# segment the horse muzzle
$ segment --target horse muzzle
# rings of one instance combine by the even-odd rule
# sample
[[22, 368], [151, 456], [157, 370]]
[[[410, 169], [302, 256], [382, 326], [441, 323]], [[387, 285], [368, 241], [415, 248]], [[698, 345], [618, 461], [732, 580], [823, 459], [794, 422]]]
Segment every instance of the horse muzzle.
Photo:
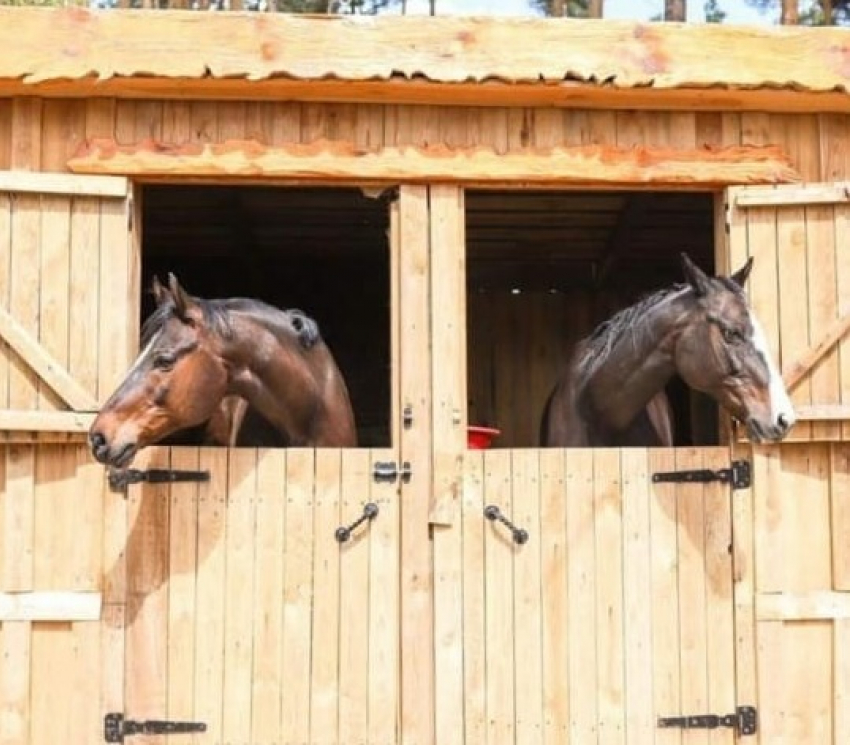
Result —
[[89, 442], [93, 456], [100, 464], [121, 468], [127, 466], [132, 460], [138, 450], [137, 442], [124, 442], [117, 445], [110, 445], [105, 437], [102, 433], [95, 431], [89, 434]]
[[752, 417], [747, 420], [746, 424], [748, 435], [751, 441], [757, 444], [765, 442], [778, 442], [784, 439], [791, 429], [794, 422], [785, 415], [781, 414], [776, 417], [776, 420], [770, 423], [764, 422]]

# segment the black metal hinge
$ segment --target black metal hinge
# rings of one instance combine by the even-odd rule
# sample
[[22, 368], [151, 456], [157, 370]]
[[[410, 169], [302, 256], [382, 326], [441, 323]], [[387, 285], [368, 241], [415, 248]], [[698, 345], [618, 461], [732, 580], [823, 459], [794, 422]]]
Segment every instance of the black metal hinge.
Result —
[[104, 719], [104, 738], [107, 743], [122, 743], [125, 737], [135, 735], [161, 735], [198, 732], [206, 731], [206, 724], [201, 722], [182, 722], [153, 720], [147, 721], [126, 720], [121, 713], [107, 713]]
[[128, 485], [138, 483], [206, 482], [210, 480], [210, 471], [197, 471], [162, 469], [150, 469], [146, 470], [130, 469], [110, 469], [108, 473], [109, 484], [112, 491], [125, 491]]
[[655, 483], [663, 482], [668, 483], [701, 483], [720, 482], [730, 484], [733, 489], [741, 489], [751, 487], [751, 472], [750, 463], [745, 460], [734, 460], [729, 468], [715, 470], [709, 469], [700, 469], [653, 473], [651, 480]]
[[380, 461], [373, 464], [373, 480], [377, 483], [394, 483], [399, 477], [400, 472], [402, 483], [409, 483], [412, 475], [411, 467], [409, 462], [402, 463], [400, 470], [398, 464], [392, 461]]
[[707, 729], [713, 729], [724, 727], [733, 728], [740, 735], [751, 735], [757, 733], [758, 721], [757, 711], [755, 707], [747, 706], [738, 706], [734, 714], [722, 715], [709, 714], [658, 718], [658, 728]]

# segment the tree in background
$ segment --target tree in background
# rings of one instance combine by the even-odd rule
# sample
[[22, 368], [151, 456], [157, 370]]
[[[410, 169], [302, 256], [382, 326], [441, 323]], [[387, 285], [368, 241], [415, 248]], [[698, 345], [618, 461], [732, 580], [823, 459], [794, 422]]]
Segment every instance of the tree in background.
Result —
[[720, 8], [718, 4], [718, 0], [705, 0], [704, 9], [705, 21], [708, 23], [722, 23], [726, 17], [727, 13]]
[[746, 0], [748, 4], [763, 11], [780, 9], [781, 23], [786, 24], [817, 25], [850, 25], [850, 0], [810, 0], [801, 2], [801, 0]]
[[603, 13], [603, 0], [531, 0], [531, 6], [546, 16], [555, 17], [596, 18], [601, 18]]
[[686, 21], [686, 4], [685, 0], [664, 0], [664, 12], [663, 19], [666, 21], [673, 21], [682, 22]]

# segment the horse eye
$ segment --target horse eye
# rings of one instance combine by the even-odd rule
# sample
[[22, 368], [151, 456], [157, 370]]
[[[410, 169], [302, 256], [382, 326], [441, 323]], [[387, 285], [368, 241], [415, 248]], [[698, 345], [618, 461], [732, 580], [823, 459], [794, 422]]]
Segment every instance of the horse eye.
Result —
[[154, 357], [153, 364], [155, 368], [166, 371], [172, 369], [176, 361], [176, 356], [169, 354], [159, 354]]
[[722, 328], [722, 335], [725, 342], [729, 344], [733, 344], [739, 342], [742, 338], [741, 334], [737, 331], [733, 329], [727, 328]]

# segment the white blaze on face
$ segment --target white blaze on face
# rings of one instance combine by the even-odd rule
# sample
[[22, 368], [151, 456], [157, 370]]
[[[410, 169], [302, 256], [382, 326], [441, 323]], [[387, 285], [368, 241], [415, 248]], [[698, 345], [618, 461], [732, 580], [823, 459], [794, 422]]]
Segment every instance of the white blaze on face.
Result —
[[125, 379], [128, 380], [138, 373], [144, 361], [151, 352], [161, 333], [161, 329], [156, 333], [154, 334], [146, 346], [141, 352], [134, 362]]
[[781, 375], [771, 355], [765, 334], [759, 321], [750, 309], [749, 313], [753, 331], [753, 343], [756, 350], [762, 354], [768, 369], [769, 381], [769, 392], [771, 407], [771, 417], [772, 423], [776, 423], [781, 415], [789, 429], [797, 421], [793, 406]]

